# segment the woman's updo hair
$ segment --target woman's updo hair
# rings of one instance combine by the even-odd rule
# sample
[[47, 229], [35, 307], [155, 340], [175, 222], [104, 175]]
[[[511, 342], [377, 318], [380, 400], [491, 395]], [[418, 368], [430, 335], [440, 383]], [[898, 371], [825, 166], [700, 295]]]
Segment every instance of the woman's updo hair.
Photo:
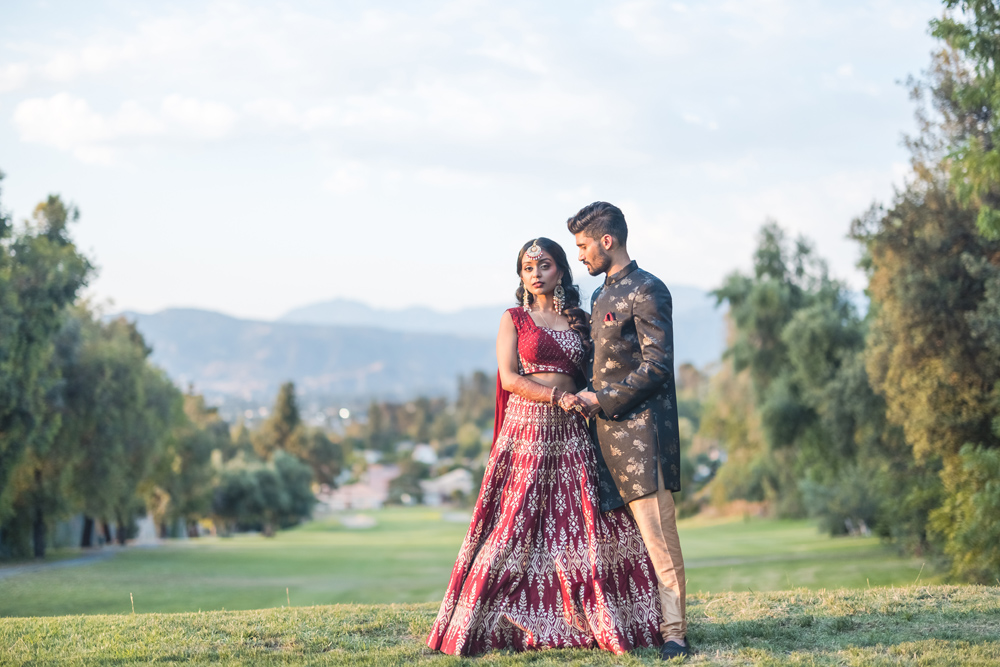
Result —
[[[539, 247], [552, 257], [557, 267], [562, 273], [561, 284], [565, 291], [564, 308], [562, 313], [567, 317], [571, 329], [575, 331], [580, 335], [585, 351], [589, 353], [592, 346], [590, 335], [590, 323], [586, 312], [580, 308], [580, 295], [579, 288], [573, 284], [572, 272], [565, 253], [559, 244], [545, 237], [540, 237], [524, 244], [518, 253], [516, 271], [520, 279], [524, 254], [533, 243], [537, 243]], [[522, 280], [514, 295], [519, 306], [524, 304], [525, 288]], [[534, 303], [534, 295], [528, 292], [528, 304]]]

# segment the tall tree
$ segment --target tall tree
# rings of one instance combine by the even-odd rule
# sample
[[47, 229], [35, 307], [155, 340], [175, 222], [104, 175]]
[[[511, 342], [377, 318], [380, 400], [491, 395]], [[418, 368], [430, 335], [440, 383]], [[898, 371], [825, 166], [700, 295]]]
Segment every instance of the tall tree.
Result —
[[462, 424], [470, 422], [483, 429], [489, 427], [494, 417], [496, 379], [480, 371], [476, 371], [469, 378], [459, 377], [458, 398], [456, 402], [456, 421]]
[[333, 485], [343, 466], [345, 457], [342, 444], [331, 439], [331, 437], [321, 429], [300, 427], [290, 439], [285, 451], [294, 456], [310, 467], [313, 472], [312, 478], [315, 483], [320, 484]]
[[945, 145], [950, 159], [950, 181], [961, 204], [973, 207], [979, 230], [992, 240], [1000, 237], [1000, 94], [1000, 5], [994, 0], [943, 0], [947, 11], [943, 18], [931, 22], [932, 34], [945, 42], [947, 50], [937, 55], [935, 64], [938, 74], [944, 74], [947, 86], [933, 86], [939, 109], [946, 114], [944, 126], [949, 130]]
[[[718, 300], [728, 302], [733, 333], [727, 354], [737, 374], [745, 370], [751, 382], [754, 407], [759, 415], [767, 451], [752, 454], [754, 475], [758, 477], [753, 494], [770, 496], [782, 515], [797, 515], [805, 510], [800, 493], [800, 480], [807, 474], [823, 476], [826, 484], [844, 456], [853, 456], [853, 431], [824, 416], [828, 411], [827, 387], [835, 379], [848, 356], [862, 349], [861, 325], [843, 285], [828, 276], [825, 263], [816, 256], [809, 242], [801, 238], [791, 242], [780, 227], [772, 221], [761, 229], [752, 275], [733, 273], [715, 293]], [[722, 425], [710, 419], [707, 427], [717, 429]]]
[[854, 224], [854, 236], [865, 243], [873, 262], [869, 290], [877, 309], [867, 344], [867, 367], [873, 387], [886, 399], [888, 420], [902, 428], [923, 483], [911, 505], [918, 510], [917, 537], [924, 544], [938, 543], [952, 558], [959, 576], [981, 579], [986, 571], [1000, 567], [1000, 561], [978, 564], [978, 569], [963, 556], [966, 547], [958, 534], [968, 527], [966, 505], [974, 495], [961, 500], [955, 494], [973, 489], [979, 476], [969, 463], [980, 458], [979, 448], [1000, 448], [1000, 347], [996, 333], [1000, 303], [991, 295], [1000, 293], [1000, 242], [988, 240], [976, 231], [977, 214], [963, 205], [949, 186], [942, 166], [925, 168], [927, 176], [912, 183], [886, 212], [875, 208]]
[[35, 557], [44, 556], [47, 533], [46, 512], [54, 483], [43, 464], [59, 427], [59, 417], [52, 407], [52, 399], [58, 388], [60, 373], [55, 350], [55, 341], [63, 325], [66, 307], [71, 304], [91, 273], [91, 265], [72, 243], [67, 226], [80, 217], [77, 208], [65, 205], [57, 195], [52, 195], [39, 204], [22, 232], [15, 233], [6, 214], [0, 213], [0, 552], [24, 554], [28, 551], [29, 534]]
[[293, 382], [286, 382], [281, 385], [271, 412], [267, 419], [253, 437], [253, 442], [255, 450], [262, 459], [268, 459], [278, 450], [287, 450], [292, 439], [301, 425], [301, 418], [295, 393], [295, 386]]
[[79, 348], [65, 371], [66, 377], [61, 427], [58, 437], [72, 458], [72, 489], [79, 507], [88, 518], [84, 536], [86, 543], [95, 519], [107, 525], [117, 524], [117, 538], [123, 542], [135, 515], [143, 509], [140, 494], [151, 489], [150, 478], [173, 430], [184, 418], [181, 394], [161, 371], [150, 364], [148, 358], [151, 351], [133, 324], [121, 318], [104, 323], [83, 307], [75, 310], [81, 330]]
[[176, 422], [156, 458], [151, 475], [144, 490], [147, 505], [160, 528], [161, 536], [168, 537], [171, 533], [171, 527], [179, 518], [187, 522], [189, 536], [197, 536], [196, 521], [209, 515], [214, 471], [210, 462], [214, 451], [227, 452], [231, 447], [229, 426], [220, 416], [217, 408], [207, 406], [203, 397], [190, 391], [183, 396], [183, 415], [177, 415]]

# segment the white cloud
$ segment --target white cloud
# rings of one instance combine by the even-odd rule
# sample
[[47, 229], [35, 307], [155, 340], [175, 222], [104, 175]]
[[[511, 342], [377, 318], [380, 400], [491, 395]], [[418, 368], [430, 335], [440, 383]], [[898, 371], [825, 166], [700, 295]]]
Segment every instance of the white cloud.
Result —
[[370, 171], [364, 163], [354, 161], [337, 168], [324, 182], [324, 190], [339, 195], [349, 194], [362, 190], [368, 186], [370, 178]]
[[[649, 53], [660, 57], [667, 56], [677, 56], [689, 53], [692, 47], [689, 37], [685, 32], [676, 28], [675, 20], [665, 20], [661, 15], [661, 5], [651, 0], [627, 0], [613, 7], [611, 14], [612, 19], [617, 26], [625, 31]], [[687, 14], [684, 10], [678, 10], [675, 4], [672, 8], [676, 14]]]
[[486, 175], [473, 172], [440, 167], [431, 167], [418, 170], [415, 175], [417, 182], [439, 188], [459, 188], [463, 189], [476, 188], [482, 188], [490, 184], [490, 180]]
[[112, 114], [104, 115], [93, 110], [87, 101], [64, 92], [48, 98], [30, 98], [19, 103], [15, 109], [12, 119], [22, 141], [41, 144], [71, 153], [83, 162], [95, 164], [111, 164], [114, 160], [119, 148], [131, 142], [148, 140], [154, 138], [175, 138], [214, 139], [224, 136], [235, 120], [235, 114], [224, 105], [184, 98], [174, 95], [164, 98], [159, 113], [151, 112], [134, 100], [127, 100]]
[[751, 177], [760, 170], [760, 162], [754, 156], [731, 156], [725, 161], [704, 161], [697, 164], [698, 170], [708, 179], [712, 181], [732, 184], [747, 185]]
[[581, 202], [589, 203], [595, 200], [593, 188], [587, 184], [573, 189], [558, 191], [553, 195], [556, 200], [563, 204], [567, 204], [581, 206]]
[[105, 71], [128, 59], [139, 55], [135, 42], [130, 41], [115, 47], [100, 43], [87, 45], [77, 50], [68, 50], [57, 52], [45, 63], [38, 69], [49, 80], [60, 82], [67, 82], [85, 74], [97, 74]]
[[[103, 192], [78, 162], [134, 165], [130, 193], [148, 193], [166, 181], [174, 184], [172, 219], [191, 219], [186, 234], [204, 239], [231, 210], [214, 208], [223, 191], [229, 207], [252, 187], [259, 197], [239, 215], [253, 234], [218, 233], [217, 242], [260, 265], [260, 239], [281, 211], [300, 237], [323, 239], [316, 247], [332, 247], [355, 227], [327, 224], [331, 201], [342, 209], [338, 219], [364, 220], [362, 232], [379, 234], [396, 271], [398, 258], [434, 254], [434, 235], [476, 246], [483, 275], [496, 271], [507, 291], [509, 256], [490, 264], [499, 229], [520, 239], [550, 228], [563, 234], [565, 217], [597, 197], [628, 205], [636, 239], [647, 239], [650, 267], [677, 282], [710, 285], [751, 254], [753, 234], [768, 213], [805, 231], [824, 228], [833, 251], [847, 257], [842, 238], [850, 219], [876, 196], [885, 196], [906, 157], [897, 142], [911, 117], [906, 95], [894, 82], [925, 67], [929, 41], [924, 27], [941, 5], [929, 0], [879, 0], [873, 3], [803, 3], [790, 0], [626, 0], [578, 5], [448, 0], [414, 4], [317, 3], [294, 0], [278, 3], [226, 0], [160, 5], [146, 0], [121, 13], [98, 7], [86, 28], [33, 9], [36, 31], [26, 22], [13, 28], [25, 40], [0, 44], [0, 145], [15, 145], [3, 167], [13, 174], [44, 145], [67, 176], [58, 186], [71, 193], [76, 173], [88, 198], [106, 198], [102, 214], [111, 226], [121, 201], [112, 178]], [[278, 292], [259, 281], [260, 271], [232, 271], [246, 302], [231, 307], [242, 312], [280, 312]], [[114, 233], [93, 244], [107, 268], [106, 293], [136, 293], [114, 266], [126, 266], [131, 247], [114, 256]], [[214, 252], [200, 274], [195, 260], [185, 260], [195, 283], [222, 295]], [[267, 246], [267, 262], [305, 272], [304, 262], [281, 257], [301, 250]], [[163, 281], [156, 303], [192, 301], [176, 282]], [[414, 267], [406, 299], [437, 292]], [[452, 305], [494, 299], [463, 284]], [[213, 170], [213, 200], [201, 193], [196, 177], [208, 164]], [[326, 292], [299, 298], [334, 296], [328, 276], [301, 283]], [[374, 284], [372, 291], [396, 294], [392, 287]], [[39, 177], [31, 192], [51, 187]], [[416, 226], [437, 232], [412, 237]], [[168, 251], [151, 241], [150, 254]]]
[[282, 126], [298, 126], [303, 122], [299, 113], [291, 102], [285, 100], [272, 98], [261, 98], [245, 104], [243, 108], [247, 115], [273, 125]]
[[681, 117], [686, 123], [706, 128], [713, 131], [718, 129], [718, 124], [714, 121], [704, 119], [695, 114], [689, 113], [684, 113]]
[[788, 33], [797, 18], [795, 9], [807, 10], [813, 21], [817, 21], [817, 15], [827, 11], [825, 7], [814, 6], [807, 8], [804, 4], [790, 0], [726, 0], [716, 7], [706, 7], [704, 11], [717, 12], [724, 21], [726, 34], [746, 44], [759, 46], [775, 42]]
[[0, 65], [0, 93], [4, 93], [12, 91], [20, 87], [28, 78], [29, 74], [29, 70], [28, 66], [22, 63], [12, 63], [5, 65]]
[[[80, 160], [89, 163], [106, 164], [112, 161], [112, 151], [102, 144], [112, 138], [115, 133], [114, 122], [93, 111], [85, 100], [74, 97], [67, 93], [61, 93], [47, 99], [29, 99], [22, 102], [15, 109], [13, 120], [23, 141], [42, 144], [73, 153]], [[126, 111], [125, 116], [133, 115]]]
[[175, 125], [184, 132], [200, 138], [215, 139], [224, 137], [235, 123], [237, 116], [227, 105], [216, 102], [206, 101], [183, 97], [179, 95], [169, 95], [162, 103], [162, 113], [165, 120]]

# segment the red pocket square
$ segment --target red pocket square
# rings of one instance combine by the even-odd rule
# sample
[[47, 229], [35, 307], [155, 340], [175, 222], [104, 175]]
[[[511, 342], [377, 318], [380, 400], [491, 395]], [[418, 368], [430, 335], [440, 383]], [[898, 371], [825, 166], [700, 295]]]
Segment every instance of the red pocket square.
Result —
[[616, 318], [613, 312], [608, 312], [604, 318], [604, 322], [611, 322], [616, 321]]

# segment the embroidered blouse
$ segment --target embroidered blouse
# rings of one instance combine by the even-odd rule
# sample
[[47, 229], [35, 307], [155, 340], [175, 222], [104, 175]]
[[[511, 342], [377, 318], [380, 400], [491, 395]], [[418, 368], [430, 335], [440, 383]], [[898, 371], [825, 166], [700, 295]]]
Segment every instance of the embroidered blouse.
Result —
[[581, 379], [584, 357], [584, 347], [579, 334], [573, 330], [556, 330], [538, 326], [527, 312], [522, 307], [508, 309], [517, 332], [518, 372], [522, 375], [544, 372], [555, 372], [562, 373]]
[[[517, 335], [518, 373], [524, 375], [541, 372], [555, 372], [564, 373], [573, 377], [580, 383], [586, 383], [583, 367], [585, 353], [582, 341], [578, 333], [572, 330], [559, 331], [544, 327], [539, 327], [522, 307], [516, 307], [508, 310], [514, 324]], [[496, 406], [493, 442], [499, 436], [505, 416], [507, 401], [510, 394], [504, 389], [498, 371], [496, 391]]]

